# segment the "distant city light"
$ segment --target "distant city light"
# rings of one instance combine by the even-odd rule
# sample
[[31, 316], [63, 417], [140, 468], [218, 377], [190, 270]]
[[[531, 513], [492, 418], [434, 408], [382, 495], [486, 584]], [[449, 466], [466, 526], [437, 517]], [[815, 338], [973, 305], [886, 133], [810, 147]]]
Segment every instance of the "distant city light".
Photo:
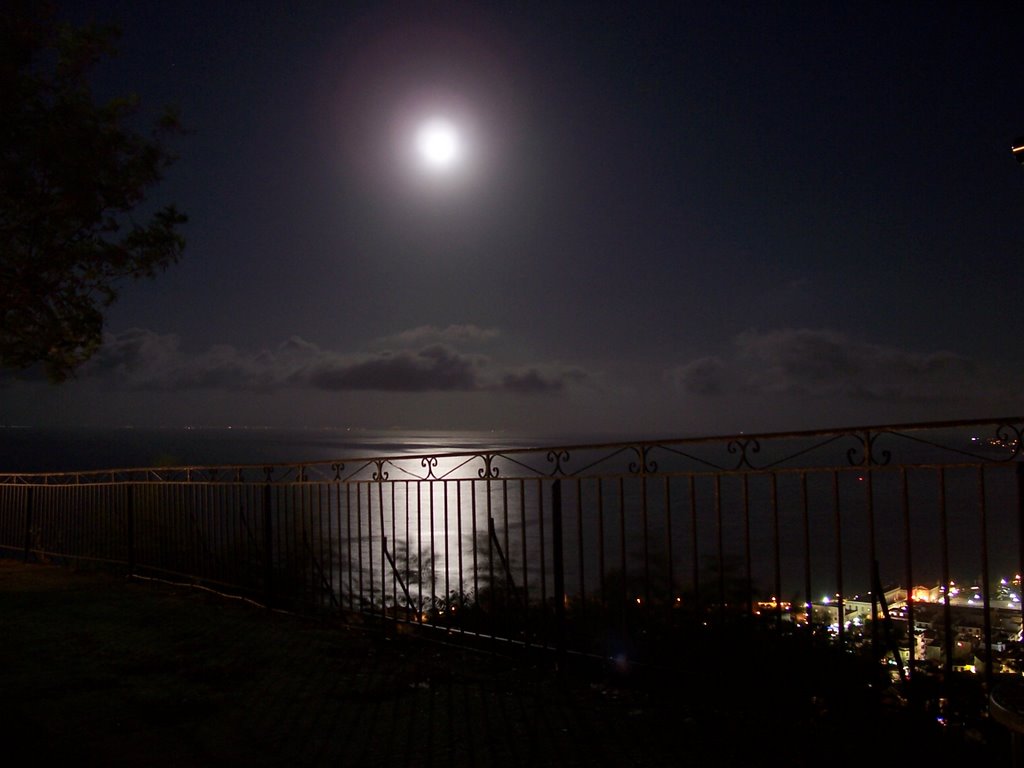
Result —
[[1019, 163], [1024, 164], [1024, 135], [1014, 140], [1011, 146], [1012, 153]]

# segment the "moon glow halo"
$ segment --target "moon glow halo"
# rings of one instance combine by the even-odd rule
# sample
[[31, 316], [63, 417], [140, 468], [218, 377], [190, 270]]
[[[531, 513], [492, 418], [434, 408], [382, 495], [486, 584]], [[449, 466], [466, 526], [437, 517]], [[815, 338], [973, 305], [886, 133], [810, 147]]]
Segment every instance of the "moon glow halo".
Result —
[[416, 147], [421, 161], [429, 169], [440, 172], [448, 170], [457, 164], [461, 154], [461, 143], [459, 133], [455, 126], [450, 122], [442, 118], [434, 118], [422, 124], [416, 132]]

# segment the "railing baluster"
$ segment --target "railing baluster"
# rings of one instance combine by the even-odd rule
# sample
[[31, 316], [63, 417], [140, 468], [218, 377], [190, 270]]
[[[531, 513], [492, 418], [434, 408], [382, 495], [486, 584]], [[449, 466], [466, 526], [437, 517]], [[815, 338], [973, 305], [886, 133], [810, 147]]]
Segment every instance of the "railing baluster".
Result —
[[742, 486], [742, 506], [743, 512], [744, 534], [745, 581], [744, 586], [745, 613], [748, 617], [752, 613], [754, 604], [753, 593], [752, 557], [751, 544], [750, 519], [749, 486], [749, 475], [745, 473], [741, 476]]
[[[1024, 580], [1024, 462], [1018, 462], [1015, 466], [1016, 490], [1016, 503], [1017, 553], [1016, 574]], [[1024, 592], [1020, 591], [1024, 588], [1024, 581], [1017, 585], [1022, 626], [1024, 624]]]
[[24, 537], [23, 558], [26, 563], [30, 562], [32, 546], [33, 504], [35, 487], [30, 485], [26, 490], [24, 506]]
[[387, 589], [386, 585], [387, 573], [387, 541], [385, 525], [384, 512], [383, 480], [381, 477], [376, 484], [378, 500], [378, 508], [381, 542], [380, 572], [381, 578], [380, 586], [381, 604], [381, 616], [383, 620], [387, 620], [387, 608], [386, 601]]
[[664, 476], [663, 481], [665, 532], [666, 586], [666, 593], [665, 620], [670, 622], [672, 613], [676, 606], [677, 592], [675, 582], [673, 549], [672, 528], [671, 484], [669, 476]]
[[583, 504], [583, 480], [577, 477], [575, 481], [576, 500], [577, 556], [578, 561], [577, 568], [579, 588], [578, 598], [579, 620], [582, 626], [586, 626], [586, 610], [587, 597], [585, 571], [586, 573], [585, 558]]
[[518, 480], [520, 504], [521, 546], [522, 583], [524, 614], [524, 633], [527, 646], [531, 645], [531, 633], [533, 629], [530, 618], [529, 562], [527, 552], [526, 480]]
[[478, 552], [479, 544], [477, 526], [477, 493], [478, 481], [474, 480], [470, 482], [470, 515], [471, 536], [470, 541], [472, 560], [473, 582], [473, 598], [479, 604], [480, 595], [479, 580], [479, 571]]
[[[873, 584], [874, 567], [877, 560], [874, 499], [874, 472], [870, 467], [865, 469], [864, 477], [866, 482], [866, 505], [868, 540], [868, 566], [871, 579], [868, 583]], [[879, 596], [875, 587], [871, 587], [871, 642], [872, 652], [877, 657], [881, 657], [885, 652], [879, 653], [878, 622], [878, 602]]]
[[274, 530], [272, 516], [272, 487], [268, 481], [264, 486], [263, 503], [263, 515], [264, 549], [263, 553], [264, 565], [264, 601], [268, 608], [273, 606], [273, 590], [274, 550], [273, 546], [274, 540], [273, 534]]
[[813, 604], [810, 523], [809, 518], [809, 503], [806, 472], [801, 472], [799, 476], [800, 488], [800, 502], [803, 530], [804, 552], [804, 585], [805, 603], [807, 614], [808, 627], [813, 626]]
[[687, 477], [688, 485], [690, 506], [691, 530], [693, 592], [694, 610], [699, 614], [703, 614], [703, 607], [701, 603], [700, 582], [700, 564], [699, 560], [700, 552], [698, 534], [698, 527], [695, 480], [692, 474]]
[[905, 575], [907, 594], [906, 606], [908, 647], [908, 670], [912, 680], [915, 673], [916, 657], [915, 616], [914, 583], [913, 551], [911, 535], [911, 512], [909, 492], [909, 486], [906, 468], [900, 468], [900, 498], [904, 530], [904, 547]]
[[564, 669], [565, 650], [565, 597], [562, 506], [561, 479], [555, 479], [552, 484], [551, 490], [552, 548], [553, 559], [554, 593], [556, 666], [560, 670]]
[[981, 549], [983, 616], [983, 635], [985, 647], [984, 656], [984, 677], [986, 690], [991, 691], [993, 682], [992, 663], [992, 638], [989, 565], [988, 552], [988, 540], [987, 515], [984, 467], [977, 467], [975, 471], [978, 505], [980, 545]]
[[134, 575], [135, 571], [135, 523], [134, 500], [134, 485], [128, 485], [126, 488], [126, 506], [127, 528], [127, 557], [128, 563], [127, 568], [129, 576]]
[[944, 468], [940, 468], [937, 474], [938, 480], [940, 528], [941, 565], [943, 591], [943, 625], [944, 629], [945, 671], [947, 677], [952, 674], [953, 664], [953, 647], [954, 641], [952, 627], [951, 594], [951, 579], [949, 555], [948, 518], [946, 500], [946, 473]]
[[724, 621], [727, 600], [726, 593], [725, 575], [726, 567], [724, 545], [724, 530], [721, 491], [722, 476], [716, 474], [714, 478], [713, 499], [716, 528], [716, 545], [717, 549], [716, 553], [718, 570], [718, 598], [717, 615], [720, 623]]
[[605, 551], [604, 506], [603, 479], [598, 477], [595, 481], [597, 496], [598, 554], [598, 565], [602, 610], [606, 624], [611, 624], [608, 619], [609, 613]]
[[838, 598], [837, 611], [837, 629], [838, 643], [841, 649], [845, 647], [845, 620], [843, 558], [842, 533], [842, 522], [841, 503], [839, 489], [839, 476], [837, 471], [830, 472], [834, 517], [836, 572], [836, 581]]

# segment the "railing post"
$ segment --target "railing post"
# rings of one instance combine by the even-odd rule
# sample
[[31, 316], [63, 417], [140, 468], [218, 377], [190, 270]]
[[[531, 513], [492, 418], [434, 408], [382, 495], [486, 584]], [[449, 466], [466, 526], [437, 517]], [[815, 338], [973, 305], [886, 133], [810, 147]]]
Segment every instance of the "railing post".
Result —
[[32, 537], [31, 533], [32, 525], [33, 501], [34, 487], [29, 485], [26, 490], [25, 517], [24, 557], [25, 564], [29, 562], [31, 551]]
[[135, 541], [134, 528], [134, 485], [130, 483], [127, 487], [126, 509], [127, 515], [127, 548], [128, 576], [134, 575], [135, 565], [135, 550], [134, 545]]
[[[386, 600], [387, 594], [386, 584], [388, 560], [387, 539], [385, 532], [385, 525], [383, 495], [383, 475], [378, 480], [377, 486], [378, 492], [378, 508], [381, 537], [381, 619], [387, 627], [387, 604]], [[391, 628], [397, 631], [397, 621], [398, 613], [396, 604], [394, 614], [394, 619], [391, 623]], [[368, 514], [368, 520], [372, 518], [372, 514]]]
[[[1015, 466], [1016, 474], [1017, 496], [1018, 540], [1018, 554], [1017, 573], [1024, 573], [1024, 462], [1017, 462]], [[1021, 603], [1022, 623], [1024, 623], [1024, 599]]]
[[553, 482], [551, 491], [552, 501], [552, 538], [554, 581], [556, 630], [556, 664], [559, 671], [563, 671], [565, 654], [565, 600], [562, 511], [561, 481], [557, 479]]
[[263, 500], [264, 553], [264, 596], [266, 607], [271, 609], [273, 602], [273, 540], [272, 517], [272, 485], [268, 482], [264, 485]]

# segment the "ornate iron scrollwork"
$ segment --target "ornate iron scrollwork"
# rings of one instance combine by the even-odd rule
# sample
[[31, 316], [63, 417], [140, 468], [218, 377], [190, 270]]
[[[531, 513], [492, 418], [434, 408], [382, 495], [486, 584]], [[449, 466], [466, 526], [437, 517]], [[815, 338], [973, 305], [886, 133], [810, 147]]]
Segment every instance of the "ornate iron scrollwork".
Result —
[[638, 461], [631, 461], [628, 466], [630, 473], [635, 474], [657, 473], [658, 467], [657, 462], [648, 459], [648, 455], [652, 447], [647, 445], [635, 445], [630, 447], [636, 455]]
[[426, 476], [422, 479], [437, 479], [434, 470], [438, 465], [438, 460], [436, 456], [430, 456], [421, 458], [420, 464], [426, 471]]
[[565, 475], [566, 473], [562, 466], [563, 461], [568, 462], [570, 458], [569, 450], [561, 449], [556, 449], [547, 451], [546, 458], [547, 462], [555, 465], [549, 476]]
[[496, 454], [482, 454], [477, 457], [483, 460], [484, 466], [478, 470], [478, 476], [481, 478], [495, 478], [499, 477], [499, 468], [493, 465], [493, 460]]
[[377, 482], [382, 482], [388, 480], [390, 474], [382, 468], [387, 461], [387, 459], [376, 459], [372, 461], [377, 467], [376, 471], [373, 472], [372, 479]]
[[[879, 436], [886, 433], [864, 431], [866, 432], [850, 435], [858, 441], [859, 445], [847, 450], [847, 460], [851, 466], [887, 466], [891, 460], [891, 452], [887, 449], [878, 454], [875, 453], [875, 444]], [[858, 452], [863, 454], [858, 460]]]
[[730, 441], [727, 445], [727, 449], [728, 453], [733, 454], [739, 453], [739, 457], [734, 469], [740, 469], [745, 467], [751, 469], [758, 469], [750, 460], [748, 453], [753, 454], [759, 453], [761, 449], [760, 441], [755, 438], [749, 439], [737, 439]]
[[345, 463], [336, 462], [335, 463], [331, 463], [330, 467], [334, 474], [333, 480], [337, 481], [341, 481], [341, 474], [345, 467]]

